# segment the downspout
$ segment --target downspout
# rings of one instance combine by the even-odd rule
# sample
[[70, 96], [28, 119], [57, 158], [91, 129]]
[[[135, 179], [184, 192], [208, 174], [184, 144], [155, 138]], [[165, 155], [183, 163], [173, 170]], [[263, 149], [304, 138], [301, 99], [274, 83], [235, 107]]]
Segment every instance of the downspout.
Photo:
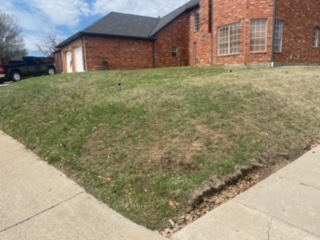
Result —
[[214, 0], [209, 0], [212, 1], [211, 6], [211, 16], [212, 14], [211, 19], [211, 65], [214, 65], [214, 28], [215, 30], [214, 25], [214, 21], [215, 23], [214, 18], [215, 14], [214, 13], [215, 10], [214, 5]]
[[274, 44], [275, 40], [276, 23], [277, 14], [278, 0], [274, 0], [274, 5], [273, 20], [273, 24], [272, 41], [272, 45], [271, 62], [271, 67], [274, 67], [275, 63], [274, 61], [275, 59], [274, 55], [275, 56], [274, 52], [275, 48]]
[[87, 71], [87, 67], [86, 56], [86, 51], [84, 41], [84, 37], [83, 35], [81, 41], [82, 39], [82, 48], [83, 56], [84, 70]]

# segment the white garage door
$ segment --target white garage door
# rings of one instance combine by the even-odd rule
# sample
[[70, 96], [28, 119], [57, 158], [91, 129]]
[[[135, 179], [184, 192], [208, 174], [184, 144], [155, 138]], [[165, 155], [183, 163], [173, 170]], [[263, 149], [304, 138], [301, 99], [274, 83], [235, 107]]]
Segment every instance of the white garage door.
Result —
[[66, 54], [66, 59], [67, 69], [67, 73], [71, 73], [73, 72], [72, 61], [72, 53], [71, 51], [67, 51]]
[[76, 72], [84, 72], [83, 56], [82, 47], [77, 47], [79, 48], [75, 48], [74, 52], [75, 51], [76, 67]]

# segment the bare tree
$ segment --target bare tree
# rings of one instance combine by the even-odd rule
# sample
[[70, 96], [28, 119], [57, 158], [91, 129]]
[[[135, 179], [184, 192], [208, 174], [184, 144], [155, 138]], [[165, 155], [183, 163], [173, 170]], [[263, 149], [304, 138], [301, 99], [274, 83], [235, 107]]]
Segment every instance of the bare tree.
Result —
[[0, 59], [8, 59], [20, 57], [27, 55], [27, 51], [25, 48], [25, 46], [23, 38], [21, 35], [22, 29], [19, 24], [17, 20], [14, 16], [9, 15], [5, 13], [0, 13]]
[[39, 52], [46, 56], [52, 56], [53, 54], [57, 49], [56, 47], [62, 40], [58, 35], [51, 33], [50, 35], [49, 33], [41, 43], [36, 43], [35, 45], [38, 51]]

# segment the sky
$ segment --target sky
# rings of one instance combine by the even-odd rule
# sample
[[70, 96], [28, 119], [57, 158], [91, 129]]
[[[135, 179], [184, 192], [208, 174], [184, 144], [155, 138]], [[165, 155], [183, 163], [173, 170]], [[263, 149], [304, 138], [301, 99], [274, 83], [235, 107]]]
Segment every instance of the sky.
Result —
[[15, 17], [18, 21], [23, 30], [22, 35], [29, 55], [39, 55], [34, 44], [43, 42], [48, 34], [53, 34], [57, 36], [62, 40], [84, 29], [102, 17], [106, 15], [111, 11], [141, 15], [154, 17], [163, 16], [187, 2], [189, 0], [2, 0], [0, 6], [0, 12], [9, 14]]

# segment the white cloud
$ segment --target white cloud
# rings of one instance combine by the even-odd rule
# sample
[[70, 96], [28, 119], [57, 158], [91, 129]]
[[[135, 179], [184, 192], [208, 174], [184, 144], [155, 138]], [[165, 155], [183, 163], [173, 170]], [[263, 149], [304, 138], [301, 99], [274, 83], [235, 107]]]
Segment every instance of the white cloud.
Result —
[[[0, 5], [0, 12], [4, 12], [13, 15], [18, 19], [20, 24], [23, 29], [23, 35], [28, 51], [31, 53], [35, 51], [35, 43], [41, 42], [48, 33], [56, 32], [57, 34], [69, 36], [79, 30], [85, 27], [80, 25], [81, 21], [91, 16], [95, 17], [105, 15], [111, 11], [136, 14], [155, 17], [159, 16], [163, 16], [178, 7], [187, 2], [189, 0], [176, 0], [174, 1], [168, 0], [91, 0], [3, 0]], [[87, 22], [86, 26], [93, 22]]]
[[[49, 25], [73, 27], [78, 25], [80, 21], [83, 16], [87, 16], [91, 14], [90, 5], [84, 0], [74, 0], [70, 1], [64, 0], [6, 0], [5, 3], [0, 3], [0, 11], [10, 14], [15, 15], [18, 19], [22, 20], [21, 23], [28, 29], [32, 28], [32, 25], [38, 25], [38, 23], [41, 23]], [[26, 19], [28, 21], [24, 24]]]
[[148, 0], [135, 0], [137, 1], [129, 0], [96, 0], [93, 4], [92, 8], [94, 13], [97, 14], [104, 15], [111, 11], [113, 11], [143, 15], [155, 17], [164, 15], [187, 2], [189, 0], [180, 0], [170, 1], [156, 0], [152, 1]]
[[[24, 41], [29, 55], [37, 55], [41, 54], [38, 50], [36, 46], [36, 44], [42, 45], [43, 43], [47, 42], [48, 38], [48, 33], [45, 33], [40, 32], [36, 33], [26, 33], [24, 37]], [[67, 38], [69, 36], [65, 36], [55, 32], [51, 32], [51, 34], [53, 34], [57, 36], [57, 40], [58, 39], [62, 40]]]
[[78, 25], [80, 21], [82, 16], [87, 16], [90, 12], [90, 7], [88, 3], [83, 0], [75, 0], [71, 1], [61, 0], [50, 1], [46, 0], [29, 0], [29, 5], [30, 3], [33, 9], [39, 10], [41, 14], [47, 18], [52, 24], [73, 27]]
[[40, 33], [39, 35], [33, 34], [27, 34], [24, 38], [24, 40], [29, 56], [30, 54], [35, 55], [32, 53], [37, 52], [37, 50], [35, 44], [39, 42], [42, 36]]
[[78, 26], [80, 21], [83, 16], [87, 16], [90, 12], [90, 5], [83, 0], [64, 1], [66, 0], [6, 0], [4, 3], [0, 4], [0, 11], [12, 15], [17, 18], [21, 27], [23, 28], [23, 33], [22, 33], [26, 47], [29, 53], [33, 53], [36, 52], [35, 43], [41, 43], [49, 33], [57, 32], [58, 35], [64, 34], [59, 31], [59, 27], [62, 26], [70, 29]]

